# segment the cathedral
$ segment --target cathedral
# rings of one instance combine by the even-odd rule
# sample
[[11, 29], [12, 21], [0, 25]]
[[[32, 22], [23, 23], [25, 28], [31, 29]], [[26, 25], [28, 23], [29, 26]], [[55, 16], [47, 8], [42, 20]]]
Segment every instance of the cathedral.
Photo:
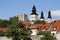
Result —
[[[60, 20], [51, 21], [52, 20], [52, 17], [51, 17], [51, 11], [48, 12], [48, 17], [47, 17], [47, 21], [45, 21], [45, 17], [44, 17], [44, 14], [43, 11], [41, 11], [41, 15], [40, 15], [40, 18], [38, 19], [38, 14], [36, 13], [36, 8], [35, 5], [32, 7], [32, 13], [30, 14], [30, 20], [27, 18], [28, 16], [26, 14], [22, 14], [22, 16], [20, 16], [21, 14], [16, 15], [19, 17], [19, 20], [21, 20], [23, 22], [23, 24], [25, 24], [26, 26], [25, 25], [26, 29], [28, 29], [29, 33], [32, 35], [37, 35], [38, 32], [40, 31], [46, 31], [46, 32], [50, 32], [55, 34], [60, 31]], [[34, 23], [34, 22], [39, 20], [41, 22], [41, 21], [45, 21], [45, 23], [43, 24], [42, 23], [38, 23], [38, 24]], [[21, 19], [22, 19], [22, 20]], [[23, 20], [24, 20], [24, 21]]]
[[[56, 20], [52, 21], [51, 11], [48, 11], [48, 14], [46, 22], [45, 19], [43, 11], [41, 11], [39, 20], [38, 18], [38, 14], [36, 13], [36, 9], [35, 4], [32, 8], [32, 11], [30, 15], [30, 19], [29, 20], [27, 14], [18, 14], [15, 16], [19, 18], [17, 19], [22, 22], [25, 26], [25, 27], [28, 31], [29, 34], [33, 35], [37, 35], [37, 34], [39, 31], [50, 32], [53, 34], [56, 34], [60, 32], [60, 20]], [[0, 30], [5, 32], [6, 30], [7, 32], [8, 28], [0, 28]], [[34, 22], [38, 21], [37, 22], [37, 23]], [[39, 24], [39, 22], [40, 22], [40, 23]], [[44, 23], [43, 24], [43, 22], [44, 22]]]
[[[32, 13], [30, 14], [30, 18], [31, 24], [35, 23], [33, 22], [38, 20], [43, 21], [44, 21], [44, 16], [43, 11], [41, 11], [41, 15], [39, 16], [41, 16], [39, 20], [38, 18], [38, 14], [36, 13], [36, 9], [35, 4], [32, 9]], [[51, 12], [49, 11], [48, 13], [47, 22], [50, 23], [52, 18], [51, 16]]]

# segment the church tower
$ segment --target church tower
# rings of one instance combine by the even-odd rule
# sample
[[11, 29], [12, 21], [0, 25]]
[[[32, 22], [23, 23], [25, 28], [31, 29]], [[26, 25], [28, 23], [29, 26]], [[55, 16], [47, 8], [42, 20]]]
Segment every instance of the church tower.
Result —
[[39, 20], [38, 19], [38, 14], [36, 13], [36, 9], [35, 5], [33, 5], [32, 12], [30, 15], [30, 20], [32, 25], [34, 22], [35, 21]]
[[44, 21], [44, 18], [43, 11], [41, 11], [41, 15], [40, 20], [43, 21]]
[[52, 18], [51, 16], [51, 12], [49, 10], [48, 15], [48, 17], [47, 22], [50, 23]]

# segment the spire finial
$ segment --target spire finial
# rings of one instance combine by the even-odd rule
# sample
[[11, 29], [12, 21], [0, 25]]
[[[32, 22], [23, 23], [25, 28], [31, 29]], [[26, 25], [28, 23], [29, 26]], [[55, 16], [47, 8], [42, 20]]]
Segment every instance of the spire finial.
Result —
[[41, 15], [40, 19], [44, 19], [43, 11], [41, 11]]
[[49, 10], [48, 14], [48, 18], [52, 18], [51, 15], [51, 11]]
[[38, 15], [36, 12], [36, 8], [34, 4], [33, 6], [31, 15]]
[[32, 9], [36, 9], [35, 5], [34, 4]]

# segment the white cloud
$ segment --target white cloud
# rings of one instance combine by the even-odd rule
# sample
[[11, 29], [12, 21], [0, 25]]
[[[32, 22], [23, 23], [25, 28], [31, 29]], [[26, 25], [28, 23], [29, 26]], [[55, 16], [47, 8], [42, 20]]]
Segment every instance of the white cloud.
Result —
[[56, 11], [51, 11], [51, 15], [54, 16], [60, 16], [60, 10], [54, 10]]

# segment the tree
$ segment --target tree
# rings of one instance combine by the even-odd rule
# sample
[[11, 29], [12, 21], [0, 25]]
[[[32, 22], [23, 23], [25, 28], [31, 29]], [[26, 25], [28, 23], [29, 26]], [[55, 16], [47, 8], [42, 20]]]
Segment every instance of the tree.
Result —
[[45, 32], [41, 31], [36, 34], [38, 35], [43, 35], [47, 33]]
[[56, 40], [56, 37], [49, 32], [42, 32], [40, 33], [39, 31], [38, 35], [43, 35], [43, 38], [42, 36], [40, 40]]
[[5, 27], [9, 27], [6, 25], [9, 25], [9, 20], [0, 20], [0, 28], [3, 27], [1, 28]]
[[15, 15], [14, 17], [10, 17], [9, 20], [10, 24], [17, 24], [18, 23], [18, 19]]
[[4, 32], [0, 31], [0, 36], [4, 36]]
[[12, 37], [13, 40], [21, 40], [22, 39], [27, 38], [28, 35], [25, 29], [23, 28], [21, 28], [17, 26], [15, 27], [11, 25], [11, 27], [9, 29], [8, 33], [8, 37]]
[[38, 20], [33, 23], [35, 24], [44, 24], [46, 22], [43, 20], [44, 21]]
[[0, 27], [8, 27], [8, 31], [6, 32], [4, 32], [0, 31], [0, 36], [7, 36], [8, 38], [11, 37], [12, 39], [13, 40], [19, 40], [27, 38], [28, 34], [26, 28], [25, 30], [25, 25], [17, 19], [19, 18], [17, 17], [12, 17], [8, 20], [1, 20], [0, 18]]
[[0, 19], [0, 23], [4, 20]]
[[26, 38], [28, 35], [26, 29], [25, 31], [25, 27], [23, 23], [22, 22], [18, 22], [16, 17], [15, 17], [11, 19], [10, 20], [11, 24], [7, 26], [9, 26], [8, 35], [6, 36], [11, 37], [12, 37], [13, 40], [20, 40]]

